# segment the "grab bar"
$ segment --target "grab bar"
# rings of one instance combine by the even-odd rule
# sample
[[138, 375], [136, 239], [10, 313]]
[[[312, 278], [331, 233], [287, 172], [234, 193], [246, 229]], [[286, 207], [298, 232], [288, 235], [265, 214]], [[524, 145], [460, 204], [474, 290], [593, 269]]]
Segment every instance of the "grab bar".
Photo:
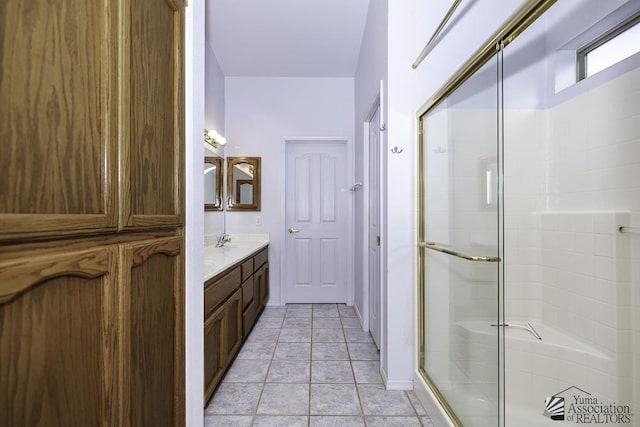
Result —
[[460, 252], [456, 250], [447, 248], [434, 242], [419, 242], [417, 246], [440, 252], [460, 258], [472, 261], [483, 262], [501, 262], [501, 257], [485, 256], [478, 256], [470, 255]]
[[424, 59], [428, 53], [433, 43], [449, 20], [461, 2], [463, 0], [455, 0], [451, 6], [447, 13], [439, 25], [430, 39], [420, 53], [415, 61], [412, 65], [412, 69], [416, 69]]
[[619, 228], [619, 232], [622, 233], [640, 234], [640, 228], [635, 227], [621, 226]]

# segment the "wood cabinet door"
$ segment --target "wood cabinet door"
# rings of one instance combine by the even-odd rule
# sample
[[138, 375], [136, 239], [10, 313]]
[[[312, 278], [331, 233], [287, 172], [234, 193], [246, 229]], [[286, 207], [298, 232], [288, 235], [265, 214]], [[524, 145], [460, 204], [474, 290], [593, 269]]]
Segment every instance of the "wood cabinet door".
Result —
[[269, 292], [269, 288], [268, 277], [269, 267], [268, 263], [264, 263], [255, 273], [254, 278], [255, 291], [254, 289], [254, 297], [257, 301], [258, 310], [265, 306], [268, 300]]
[[225, 318], [226, 326], [225, 331], [226, 335], [224, 344], [225, 356], [228, 363], [232, 360], [242, 343], [243, 332], [242, 323], [242, 290], [238, 289], [229, 299], [225, 304], [226, 309]]
[[224, 346], [226, 307], [222, 305], [205, 320], [204, 331], [204, 405], [206, 405], [226, 368], [226, 356]]
[[117, 54], [117, 3], [109, 0], [61, 0], [53, 2], [48, 0], [2, 0], [0, 12], [0, 141], [2, 148], [0, 162], [0, 241], [36, 236], [80, 234], [116, 229], [118, 215], [117, 192], [117, 96], [116, 81], [118, 61]]
[[181, 237], [170, 237], [123, 245], [120, 252], [121, 282], [123, 288], [122, 309], [123, 314], [122, 327], [122, 374], [125, 383], [123, 389], [128, 407], [123, 408], [125, 426], [184, 426], [184, 345], [183, 246]]
[[123, 98], [129, 101], [123, 108], [122, 123], [123, 131], [120, 150], [122, 215], [120, 221], [121, 228], [136, 228], [166, 226], [177, 226], [183, 223], [183, 204], [184, 98], [183, 79], [184, 69], [184, 0], [128, 0], [124, 12], [128, 26], [125, 30], [125, 52], [123, 56], [123, 73], [122, 84]]
[[25, 253], [18, 261], [0, 261], [0, 426], [119, 426], [118, 409], [120, 403], [118, 391], [117, 358], [120, 346], [117, 334], [118, 304], [116, 262], [116, 249], [112, 246], [87, 251], [61, 252], [49, 255]]
[[205, 320], [204, 335], [204, 365], [205, 379], [204, 386], [205, 390], [204, 399], [205, 407], [214, 390], [242, 343], [243, 332], [242, 325], [242, 290], [239, 288], [218, 308]]

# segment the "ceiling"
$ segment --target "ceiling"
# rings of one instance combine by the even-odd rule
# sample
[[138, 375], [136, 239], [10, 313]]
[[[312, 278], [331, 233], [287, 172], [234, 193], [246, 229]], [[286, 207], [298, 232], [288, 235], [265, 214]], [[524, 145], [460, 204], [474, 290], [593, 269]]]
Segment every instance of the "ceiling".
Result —
[[351, 77], [355, 75], [367, 14], [369, 0], [206, 0], [206, 35], [208, 43], [212, 47], [225, 76], [306, 77]]

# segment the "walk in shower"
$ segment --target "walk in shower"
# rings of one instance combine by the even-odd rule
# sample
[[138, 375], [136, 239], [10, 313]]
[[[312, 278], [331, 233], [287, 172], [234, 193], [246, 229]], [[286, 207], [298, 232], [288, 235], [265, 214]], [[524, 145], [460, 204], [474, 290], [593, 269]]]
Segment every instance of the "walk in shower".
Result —
[[[617, 46], [614, 60], [600, 67], [597, 48], [640, 29], [640, 1], [634, 0], [527, 1], [419, 112], [420, 153], [419, 284], [419, 371], [453, 423], [466, 426], [552, 426], [588, 423], [640, 425], [640, 186], [640, 52], [632, 46], [628, 54], [618, 54], [629, 45]], [[639, 31], [632, 44], [640, 46]]]

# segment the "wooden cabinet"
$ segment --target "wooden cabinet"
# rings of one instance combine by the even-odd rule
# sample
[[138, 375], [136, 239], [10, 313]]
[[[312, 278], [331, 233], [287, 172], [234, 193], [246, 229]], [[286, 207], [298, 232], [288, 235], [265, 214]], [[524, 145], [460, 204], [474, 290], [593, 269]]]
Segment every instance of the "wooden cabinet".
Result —
[[205, 359], [205, 381], [204, 385], [205, 395], [205, 402], [210, 398], [226, 369], [233, 359], [242, 342], [242, 300], [241, 289], [237, 289], [229, 299], [219, 306], [217, 310], [206, 317], [204, 331]]
[[179, 425], [184, 422], [184, 363], [183, 282], [182, 239], [176, 237], [120, 245], [120, 254], [123, 318], [121, 333], [123, 350], [121, 359], [125, 382], [125, 401], [133, 402], [126, 417], [129, 425], [137, 426], [160, 425]]
[[126, 228], [137, 228], [155, 226], [180, 225], [183, 221], [183, 193], [181, 181], [175, 178], [183, 176], [183, 93], [184, 89], [183, 66], [184, 0], [129, 0], [126, 12], [129, 16], [125, 33], [126, 52], [123, 56], [123, 69], [127, 71], [122, 88], [128, 101], [122, 105], [123, 111], [121, 151], [122, 205], [121, 227]]
[[117, 252], [115, 247], [109, 246], [92, 250], [44, 252], [25, 251], [24, 256], [0, 263], [0, 426], [27, 426], [44, 425], [77, 426], [120, 425], [117, 394], [118, 386], [118, 361], [121, 345], [116, 325], [119, 316], [116, 266]]
[[184, 426], [184, 261], [183, 257], [184, 167], [184, 0], [56, 0], [3, 0], [0, 10], [0, 132], [3, 148], [0, 164], [0, 288], [0, 425], [129, 426]]
[[0, 241], [29, 237], [92, 234], [123, 229], [182, 225], [183, 218], [184, 72], [184, 0], [128, 0], [124, 1], [46, 0], [4, 0], [0, 12], [0, 90], [0, 130], [4, 151], [0, 159]]
[[248, 257], [229, 267], [225, 271], [209, 280], [205, 284], [205, 297], [204, 312], [205, 316], [204, 337], [204, 361], [205, 383], [204, 404], [208, 402], [226, 370], [231, 363], [242, 343], [266, 304], [268, 297], [268, 249], [264, 248], [256, 254]]
[[108, 1], [67, 0], [52, 2], [45, 0], [4, 0], [0, 12], [0, 95], [0, 133], [2, 141], [0, 188], [0, 241], [28, 236], [54, 236], [116, 230], [118, 221], [117, 188], [118, 107], [117, 86], [118, 55], [117, 48], [117, 2]]
[[269, 294], [268, 282], [269, 267], [268, 263], [265, 263], [257, 270], [254, 276], [254, 285], [255, 287], [254, 294], [257, 295], [258, 301], [258, 307], [264, 308], [268, 300]]

